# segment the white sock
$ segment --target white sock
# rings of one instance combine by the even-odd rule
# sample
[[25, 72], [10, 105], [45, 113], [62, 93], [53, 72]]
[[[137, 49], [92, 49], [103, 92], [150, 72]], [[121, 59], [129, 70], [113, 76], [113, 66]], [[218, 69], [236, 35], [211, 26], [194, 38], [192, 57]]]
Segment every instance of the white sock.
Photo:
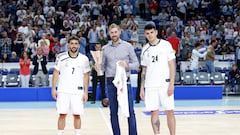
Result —
[[157, 135], [161, 135], [159, 134], [154, 134]]
[[56, 135], [63, 135], [64, 134], [64, 130], [58, 130], [58, 134]]
[[75, 135], [80, 135], [80, 131], [82, 130], [78, 129], [75, 129]]

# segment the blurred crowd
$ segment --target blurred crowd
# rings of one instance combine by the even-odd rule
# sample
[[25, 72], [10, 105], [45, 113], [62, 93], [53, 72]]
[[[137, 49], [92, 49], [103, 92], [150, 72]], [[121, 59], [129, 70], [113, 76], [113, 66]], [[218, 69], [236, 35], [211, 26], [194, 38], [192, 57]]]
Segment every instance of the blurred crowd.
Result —
[[236, 54], [236, 60], [240, 59], [239, 45], [240, 35], [240, 1], [236, 0], [136, 0], [72, 0], [68, 1], [64, 0], [2, 0], [0, 4], [1, 5], [0, 16], [0, 29], [1, 33], [0, 42], [1, 55], [0, 58], [2, 62], [11, 62], [18, 61], [16, 57], [20, 57], [22, 51], [27, 51], [31, 59], [36, 55], [36, 48], [41, 47], [43, 50], [43, 55], [46, 56], [48, 61], [54, 61], [57, 53], [67, 51], [67, 38], [71, 35], [77, 35], [80, 40], [81, 47], [79, 51], [84, 54], [89, 55], [90, 50], [93, 50], [96, 43], [100, 43], [104, 46], [108, 41], [108, 26], [112, 23], [116, 23], [122, 27], [121, 38], [126, 41], [136, 44], [143, 44], [139, 42], [139, 30], [138, 22], [135, 18], [137, 14], [143, 19], [149, 21], [153, 21], [156, 25], [159, 31], [159, 37], [169, 40], [173, 46], [177, 56], [181, 60], [190, 60], [192, 51], [196, 42], [200, 41], [203, 47], [207, 47], [213, 39], [218, 42], [215, 48], [215, 54]]
[[81, 47], [78, 51], [89, 56], [90, 54], [90, 50], [94, 50], [94, 45], [97, 43], [101, 43], [101, 45], [105, 45], [108, 41], [108, 27], [111, 23], [115, 23], [121, 25], [122, 31], [121, 38], [129, 42], [134, 42], [138, 41], [137, 29], [138, 27], [138, 22], [134, 20], [136, 13], [136, 0], [127, 1], [107, 0], [72, 0], [68, 1], [64, 0], [2, 0], [0, 3], [1, 10], [0, 11], [0, 29], [1, 33], [0, 42], [0, 48], [1, 54], [0, 58], [1, 62], [18, 62], [22, 52], [27, 51], [31, 61], [36, 54], [36, 49], [41, 47], [43, 51], [43, 55], [46, 56], [48, 61], [54, 61], [57, 54], [68, 50], [67, 44], [67, 40], [70, 35], [77, 35], [80, 41]]

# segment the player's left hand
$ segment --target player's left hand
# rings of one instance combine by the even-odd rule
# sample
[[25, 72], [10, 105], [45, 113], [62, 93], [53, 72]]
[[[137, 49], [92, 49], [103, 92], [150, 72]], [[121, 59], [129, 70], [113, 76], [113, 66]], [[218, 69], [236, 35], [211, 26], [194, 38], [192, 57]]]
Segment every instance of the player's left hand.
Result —
[[88, 98], [88, 93], [84, 93], [83, 96], [83, 101], [84, 103], [87, 102]]
[[174, 91], [174, 85], [169, 85], [167, 93], [168, 95], [169, 96], [173, 95]]

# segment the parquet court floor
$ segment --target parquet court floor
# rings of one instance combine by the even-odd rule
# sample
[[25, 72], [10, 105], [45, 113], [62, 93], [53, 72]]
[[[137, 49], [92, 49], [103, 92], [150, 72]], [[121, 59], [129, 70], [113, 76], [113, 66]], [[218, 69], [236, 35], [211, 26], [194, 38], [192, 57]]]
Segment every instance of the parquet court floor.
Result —
[[[221, 100], [175, 100], [176, 106], [175, 110], [177, 125], [177, 135], [240, 135], [240, 96], [237, 97], [226, 97]], [[0, 135], [56, 135], [57, 119], [57, 114], [55, 108], [55, 102], [0, 102]], [[112, 135], [109, 117], [109, 109], [101, 106], [99, 101], [95, 104], [91, 104], [88, 102], [85, 106], [85, 113], [82, 117], [82, 129], [81, 131], [82, 135]], [[152, 129], [150, 123], [150, 117], [149, 113], [144, 111], [144, 103], [142, 102], [139, 104], [135, 104], [135, 110], [137, 122], [138, 134], [141, 135], [153, 135]], [[65, 135], [74, 135], [73, 124], [73, 120], [71, 115], [68, 115], [66, 123]], [[166, 121], [166, 117], [161, 111], [160, 115], [161, 129], [161, 135], [169, 135]], [[127, 120], [119, 115], [120, 119], [121, 135], [128, 135], [128, 127]]]

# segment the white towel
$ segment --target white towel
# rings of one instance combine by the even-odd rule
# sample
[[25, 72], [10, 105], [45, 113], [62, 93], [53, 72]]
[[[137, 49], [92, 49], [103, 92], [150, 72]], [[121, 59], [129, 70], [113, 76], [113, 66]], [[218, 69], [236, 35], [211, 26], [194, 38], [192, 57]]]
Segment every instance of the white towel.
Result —
[[117, 98], [119, 106], [119, 107], [121, 110], [122, 115], [125, 117], [129, 117], [129, 112], [128, 95], [127, 82], [127, 78], [125, 68], [120, 66], [119, 61], [115, 64], [117, 64], [116, 69], [116, 73], [114, 78], [113, 83], [117, 89]]

